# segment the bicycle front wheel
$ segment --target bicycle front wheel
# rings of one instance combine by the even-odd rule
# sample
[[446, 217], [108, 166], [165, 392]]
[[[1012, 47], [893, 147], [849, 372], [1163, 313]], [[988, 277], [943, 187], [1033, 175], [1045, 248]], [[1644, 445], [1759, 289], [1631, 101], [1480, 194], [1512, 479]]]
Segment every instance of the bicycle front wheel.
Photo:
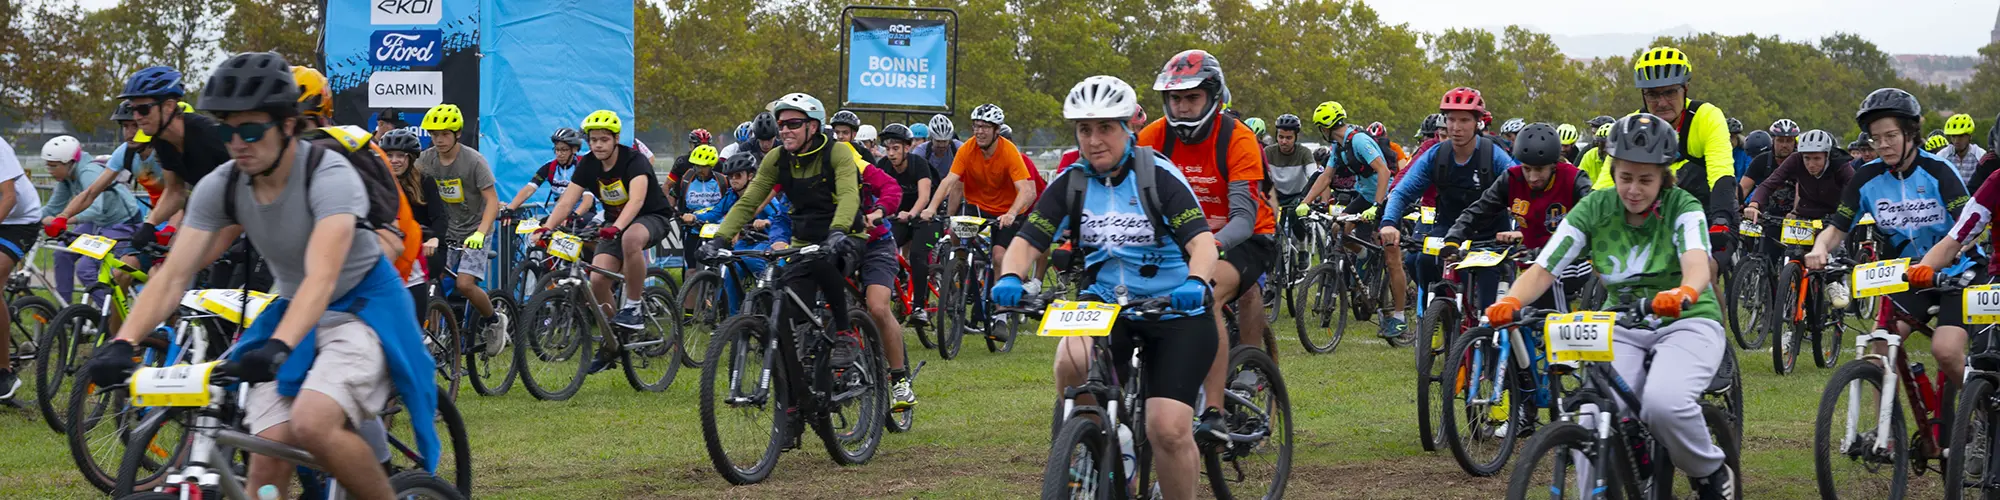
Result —
[[1045, 466], [1042, 485], [1042, 499], [1108, 499], [1113, 489], [1109, 480], [1130, 480], [1125, 471], [1113, 469], [1122, 468], [1122, 460], [1107, 438], [1101, 424], [1087, 417], [1078, 417], [1064, 421], [1051, 447], [1050, 454]]
[[1797, 263], [1787, 263], [1777, 278], [1775, 298], [1768, 313], [1770, 330], [1776, 337], [1772, 344], [1773, 368], [1781, 376], [1795, 371], [1798, 356], [1804, 339], [1801, 324], [1797, 319], [1799, 292], [1803, 268]]
[[[1826, 295], [1830, 292], [1825, 289], [1823, 285], [1811, 293], [1817, 310], [1812, 321], [1815, 330], [1813, 337], [1815, 365], [1821, 368], [1832, 368], [1840, 363], [1839, 357], [1845, 332], [1845, 322], [1846, 308], [1834, 308]], [[1836, 277], [1844, 281], [1845, 277]]]
[[1988, 500], [2000, 499], [2000, 487], [1990, 469], [1996, 448], [1995, 438], [2000, 435], [2000, 405], [1995, 402], [1996, 385], [1994, 379], [1986, 375], [1973, 376], [1966, 384], [1956, 408], [1948, 443], [1955, 459], [1946, 461], [1945, 475], [1941, 481], [1945, 488], [1945, 500], [1959, 500], [1969, 498]]
[[1232, 441], [1218, 450], [1203, 450], [1204, 466], [1210, 487], [1218, 499], [1275, 499], [1282, 498], [1288, 482], [1292, 456], [1292, 417], [1288, 392], [1275, 361], [1263, 350], [1252, 346], [1237, 346], [1231, 350], [1229, 375], [1223, 407], [1229, 433], [1235, 435], [1262, 436], [1258, 440]]
[[436, 385], [442, 390], [441, 396], [455, 401], [464, 372], [460, 363], [462, 357], [461, 352], [467, 350], [461, 343], [455, 316], [448, 305], [442, 299], [432, 298], [425, 304], [420, 316], [424, 343], [435, 363]]
[[[764, 481], [775, 467], [789, 427], [786, 408], [779, 401], [787, 379], [782, 363], [767, 367], [768, 322], [763, 316], [745, 315], [733, 317], [724, 322], [706, 354], [700, 382], [700, 415], [704, 442], [712, 465], [730, 484], [743, 485]], [[771, 373], [768, 378], [761, 376], [767, 368]]]
[[1302, 346], [1309, 352], [1320, 354], [1330, 354], [1335, 351], [1344, 335], [1348, 317], [1347, 313], [1349, 296], [1346, 286], [1347, 280], [1342, 274], [1345, 270], [1344, 260], [1337, 260], [1313, 268], [1297, 292], [1292, 295], [1293, 303], [1292, 308], [1296, 332], [1299, 336]]
[[35, 365], [34, 376], [38, 407], [48, 426], [57, 433], [67, 433], [67, 407], [71, 384], [76, 382], [76, 372], [93, 354], [104, 334], [102, 320], [97, 310], [84, 303], [76, 303], [62, 309], [54, 316], [36, 344], [43, 354]]
[[12, 369], [23, 386], [14, 392], [13, 400], [24, 403], [31, 398], [39, 402], [41, 392], [33, 376], [29, 375], [33, 370], [43, 348], [38, 342], [51, 324], [58, 308], [48, 299], [32, 295], [25, 295], [13, 300], [10, 304], [12, 319], [10, 335], [11, 354], [6, 366]]
[[1607, 496], [1594, 493], [1599, 489], [1610, 486], [1610, 473], [1598, 467], [1612, 462], [1607, 457], [1598, 455], [1593, 446], [1595, 438], [1593, 431], [1573, 422], [1557, 422], [1543, 428], [1529, 440], [1522, 452], [1523, 461], [1516, 464], [1509, 481], [1506, 498], [1510, 500], [1543, 499], [1576, 499], [1617, 498], [1618, 488], [1606, 489]]
[[[1816, 414], [1813, 445], [1815, 477], [1820, 497], [1828, 499], [1899, 499], [1903, 497], [1909, 476], [1909, 441], [1899, 395], [1884, 394], [1882, 386], [1883, 369], [1863, 359], [1846, 363], [1834, 373], [1823, 390]], [[1880, 410], [1888, 410], [1888, 423], [1880, 420]]]
[[676, 304], [675, 319], [680, 323], [683, 367], [698, 369], [704, 364], [709, 345], [723, 320], [730, 315], [730, 302], [724, 291], [725, 284], [721, 274], [711, 270], [704, 270], [688, 277]]
[[670, 386], [683, 362], [684, 356], [680, 353], [682, 336], [681, 323], [673, 316], [678, 309], [670, 292], [662, 287], [648, 287], [643, 292], [642, 308], [645, 328], [629, 333], [630, 342], [621, 349], [621, 361], [628, 384], [641, 392], [661, 392]]
[[541, 292], [531, 299], [519, 332], [515, 357], [524, 387], [537, 399], [559, 401], [572, 397], [581, 386], [593, 357], [591, 328], [592, 314], [586, 308], [591, 306], [578, 301], [579, 291], [567, 286]]
[[815, 377], [824, 377], [827, 383], [824, 403], [828, 414], [825, 422], [815, 426], [828, 453], [837, 464], [854, 465], [867, 463], [877, 451], [885, 426], [882, 421], [888, 414], [888, 375], [879, 340], [881, 335], [870, 317], [863, 309], [853, 308], [848, 311], [848, 321], [853, 330], [849, 332], [835, 332], [829, 352], [816, 360]]
[[968, 292], [967, 288], [957, 281], [960, 273], [947, 270], [940, 281], [943, 285], [937, 311], [934, 317], [941, 320], [938, 330], [937, 349], [941, 358], [947, 360], [955, 359], [959, 353], [965, 331], [968, 327], [967, 319], [970, 314], [967, 299], [968, 293], [980, 293], [976, 291]]
[[169, 467], [185, 461], [188, 444], [192, 437], [178, 417], [163, 420], [143, 437], [143, 451], [135, 455], [127, 454], [128, 439], [135, 436], [139, 424], [148, 416], [170, 410], [166, 408], [134, 407], [130, 405], [130, 395], [124, 388], [100, 389], [91, 384], [72, 385], [66, 408], [71, 431], [65, 436], [71, 457], [77, 469], [89, 484], [102, 492], [111, 493], [117, 480], [115, 467], [127, 456], [137, 458], [133, 489], [148, 489], [159, 484]]
[[1450, 403], [1450, 397], [1443, 385], [1443, 357], [1454, 337], [1458, 321], [1453, 305], [1449, 300], [1437, 299], [1428, 306], [1418, 328], [1419, 334], [1428, 338], [1428, 345], [1418, 344], [1412, 350], [1416, 356], [1418, 421], [1420, 440], [1424, 451], [1436, 451], [1443, 446], [1441, 433], [1435, 428], [1444, 422], [1442, 414]]
[[[500, 396], [509, 391], [519, 371], [518, 356], [520, 332], [524, 329], [518, 321], [522, 319], [515, 301], [512, 297], [495, 294], [490, 297], [496, 315], [508, 319], [512, 331], [501, 332], [503, 344], [498, 351], [489, 351], [483, 342], [471, 342], [464, 332], [459, 332], [459, 336], [474, 347], [467, 349], [465, 357], [469, 381], [477, 393], [484, 396]], [[454, 319], [452, 325], [463, 325], [461, 321]]]
[[1477, 477], [1497, 475], [1512, 453], [1524, 404], [1511, 400], [1514, 378], [1508, 374], [1500, 359], [1500, 351], [1490, 334], [1467, 334], [1459, 337], [1444, 354], [1442, 387], [1446, 401], [1440, 430], [1458, 465], [1467, 473]]
[[1751, 257], [1738, 264], [1734, 274], [1736, 280], [1727, 292], [1735, 297], [1737, 321], [1732, 326], [1738, 346], [1746, 350], [1753, 350], [1762, 348], [1769, 333], [1765, 317], [1769, 308], [1770, 290], [1768, 264], [1760, 257]]

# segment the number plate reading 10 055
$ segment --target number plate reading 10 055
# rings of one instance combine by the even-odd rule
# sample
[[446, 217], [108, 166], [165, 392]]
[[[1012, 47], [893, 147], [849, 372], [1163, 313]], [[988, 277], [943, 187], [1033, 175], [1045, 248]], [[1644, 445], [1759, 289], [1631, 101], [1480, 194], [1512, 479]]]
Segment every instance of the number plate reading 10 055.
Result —
[[1612, 337], [1615, 314], [1602, 312], [1579, 312], [1549, 316], [1545, 324], [1546, 345], [1552, 362], [1596, 361], [1608, 362], [1613, 360]]

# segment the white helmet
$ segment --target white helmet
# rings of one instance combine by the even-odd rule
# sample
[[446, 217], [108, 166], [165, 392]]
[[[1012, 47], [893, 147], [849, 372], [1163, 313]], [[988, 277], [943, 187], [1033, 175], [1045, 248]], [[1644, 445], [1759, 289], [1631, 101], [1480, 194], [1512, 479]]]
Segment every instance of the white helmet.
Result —
[[820, 100], [810, 95], [801, 93], [788, 94], [773, 102], [769, 107], [774, 116], [780, 111], [793, 110], [802, 112], [810, 119], [824, 123], [826, 119], [826, 113]]
[[76, 163], [82, 159], [82, 150], [80, 142], [73, 137], [65, 135], [53, 138], [42, 147], [41, 160], [46, 161], [68, 163]]
[[936, 114], [929, 120], [928, 131], [928, 137], [934, 140], [952, 140], [955, 136], [955, 130], [952, 122], [949, 117], [941, 114]]
[[1804, 153], [1824, 153], [1832, 151], [1834, 147], [1835, 139], [1831, 133], [1818, 129], [1813, 129], [1799, 136], [1797, 151]]
[[1501, 130], [1502, 133], [1519, 133], [1525, 128], [1526, 124], [1524, 120], [1520, 118], [1512, 118], [1503, 123]]
[[1139, 106], [1134, 89], [1126, 82], [1114, 76], [1099, 75], [1087, 78], [1073, 87], [1066, 97], [1063, 108], [1063, 117], [1067, 120], [1103, 119], [1128, 119], [1139, 112]]
[[971, 114], [972, 121], [982, 121], [990, 123], [996, 126], [1000, 126], [1005, 125], [1005, 115], [1003, 110], [999, 106], [989, 103], [976, 107]]
[[855, 136], [855, 140], [861, 142], [875, 141], [877, 137], [877, 129], [872, 125], [863, 124], [859, 127]]

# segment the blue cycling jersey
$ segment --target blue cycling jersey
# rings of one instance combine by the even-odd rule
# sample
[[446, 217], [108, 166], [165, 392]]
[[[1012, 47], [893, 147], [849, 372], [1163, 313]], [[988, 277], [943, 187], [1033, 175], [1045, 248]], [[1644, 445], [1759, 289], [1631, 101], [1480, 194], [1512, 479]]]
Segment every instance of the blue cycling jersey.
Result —
[[[1187, 179], [1165, 157], [1155, 155], [1153, 172], [1142, 173], [1155, 176], [1153, 183], [1159, 205], [1155, 209], [1170, 229], [1169, 234], [1157, 234], [1154, 220], [1149, 219], [1137, 186], [1130, 173], [1112, 178], [1099, 177], [1091, 168], [1071, 168], [1050, 182], [1050, 193], [1061, 193], [1042, 197], [1017, 236], [1034, 248], [1046, 248], [1054, 235], [1067, 234], [1070, 222], [1069, 191], [1071, 176], [1086, 176], [1083, 205], [1077, 212], [1083, 220], [1077, 239], [1086, 269], [1094, 270], [1092, 282], [1083, 292], [1110, 301], [1122, 295], [1133, 300], [1167, 296], [1188, 278], [1188, 267], [1182, 245], [1209, 229]], [[1150, 150], [1140, 149], [1138, 153], [1153, 154]]]
[[1958, 177], [1952, 164], [1931, 153], [1919, 151], [1908, 170], [1896, 172], [1879, 159], [1863, 165], [1844, 189], [1840, 206], [1826, 219], [1830, 225], [1850, 230], [1859, 216], [1865, 214], [1873, 216], [1878, 231], [1887, 237], [1890, 247], [1883, 255], [1919, 259], [1933, 246], [1949, 234], [1957, 213], [1970, 199], [1964, 184]]

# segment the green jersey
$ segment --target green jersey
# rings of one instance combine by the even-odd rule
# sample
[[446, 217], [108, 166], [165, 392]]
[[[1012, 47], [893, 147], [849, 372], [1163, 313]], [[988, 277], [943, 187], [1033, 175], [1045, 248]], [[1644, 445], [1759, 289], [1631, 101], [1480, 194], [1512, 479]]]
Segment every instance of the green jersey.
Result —
[[[1592, 265], [1601, 274], [1612, 301], [1627, 293], [1646, 301], [1659, 292], [1681, 286], [1682, 275], [1679, 256], [1687, 251], [1708, 251], [1707, 228], [1702, 205], [1694, 196], [1678, 188], [1669, 188], [1659, 202], [1659, 211], [1636, 226], [1626, 223], [1624, 205], [1614, 190], [1596, 191], [1582, 199], [1564, 219], [1535, 262], [1548, 270], [1564, 269], [1579, 257], [1587, 255]], [[1712, 287], [1707, 287], [1693, 307], [1683, 311], [1681, 318], [1703, 318], [1721, 321], [1719, 307]]]

